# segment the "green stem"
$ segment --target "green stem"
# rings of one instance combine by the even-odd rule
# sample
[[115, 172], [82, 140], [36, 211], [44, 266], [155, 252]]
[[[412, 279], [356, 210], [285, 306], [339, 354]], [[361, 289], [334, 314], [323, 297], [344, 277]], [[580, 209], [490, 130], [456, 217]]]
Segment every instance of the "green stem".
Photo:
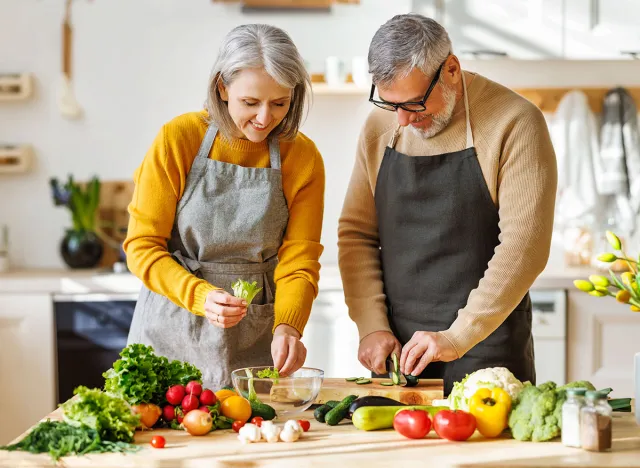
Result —
[[622, 250], [620, 250], [621, 253], [623, 257], [623, 260], [625, 260], [631, 271], [635, 274], [637, 274], [637, 268], [632, 265], [632, 263], [637, 265], [637, 262], [631, 259], [629, 259], [625, 252]]

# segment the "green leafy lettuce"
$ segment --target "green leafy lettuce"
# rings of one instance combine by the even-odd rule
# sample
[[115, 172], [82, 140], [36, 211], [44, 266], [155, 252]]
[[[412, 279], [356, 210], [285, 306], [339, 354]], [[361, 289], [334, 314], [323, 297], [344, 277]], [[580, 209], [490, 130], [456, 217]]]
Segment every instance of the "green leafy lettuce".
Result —
[[257, 377], [260, 378], [268, 378], [275, 379], [275, 380], [277, 384], [277, 381], [280, 377], [279, 372], [277, 368], [267, 368], [257, 372]]
[[172, 385], [179, 384], [184, 385], [193, 379], [201, 383], [202, 375], [201, 371], [191, 364], [176, 360], [170, 361], [165, 357], [156, 355], [152, 347], [141, 344], [131, 344], [120, 352], [121, 358], [114, 363], [112, 368], [103, 373], [105, 380], [105, 390], [120, 396], [132, 405], [143, 403], [152, 403], [160, 405], [165, 402], [165, 392]]
[[247, 304], [251, 304], [252, 301], [255, 297], [262, 289], [257, 287], [257, 282], [255, 281], [251, 283], [240, 279], [238, 279], [232, 286], [233, 291], [235, 296], [246, 300]]
[[60, 406], [64, 413], [64, 421], [73, 426], [79, 427], [85, 426], [96, 431], [101, 440], [115, 442], [121, 441], [127, 443], [133, 441], [134, 433], [140, 419], [138, 415], [133, 414], [131, 408], [124, 399], [104, 392], [99, 389], [90, 389], [80, 385], [74, 390], [75, 397], [68, 400]]
[[90, 453], [125, 452], [136, 452], [140, 447], [124, 442], [113, 442], [101, 439], [97, 431], [86, 426], [75, 426], [66, 422], [46, 420], [40, 423], [21, 440], [14, 444], [0, 448], [0, 450], [15, 451], [25, 451], [35, 454], [47, 452], [56, 463], [61, 457], [72, 455], [82, 455]]

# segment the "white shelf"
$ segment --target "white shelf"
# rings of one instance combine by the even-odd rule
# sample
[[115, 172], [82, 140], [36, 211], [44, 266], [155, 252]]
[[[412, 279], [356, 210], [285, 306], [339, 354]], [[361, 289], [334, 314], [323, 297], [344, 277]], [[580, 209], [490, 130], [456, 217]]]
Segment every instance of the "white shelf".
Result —
[[0, 101], [19, 101], [28, 99], [32, 95], [33, 89], [33, 82], [31, 74], [24, 73], [22, 74], [0, 74]]
[[312, 87], [314, 95], [360, 95], [365, 96], [370, 93], [370, 87], [365, 88], [359, 87], [353, 83], [346, 83], [342, 85], [336, 86], [331, 86], [325, 83], [313, 83]]

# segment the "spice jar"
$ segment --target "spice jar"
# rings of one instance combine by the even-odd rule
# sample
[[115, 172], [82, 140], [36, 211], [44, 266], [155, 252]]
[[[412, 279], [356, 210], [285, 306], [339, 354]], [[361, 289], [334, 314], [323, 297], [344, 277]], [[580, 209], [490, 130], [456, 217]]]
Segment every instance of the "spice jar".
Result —
[[562, 410], [562, 427], [561, 438], [563, 445], [570, 447], [581, 447], [581, 428], [580, 424], [581, 410], [585, 405], [585, 398], [586, 388], [571, 388], [566, 390], [567, 400], [563, 403]]
[[612, 445], [612, 408], [608, 403], [606, 395], [595, 391], [587, 391], [585, 395], [586, 405], [581, 409], [580, 428], [581, 435], [580, 439], [581, 447], [586, 450], [591, 451], [601, 452], [610, 450]]

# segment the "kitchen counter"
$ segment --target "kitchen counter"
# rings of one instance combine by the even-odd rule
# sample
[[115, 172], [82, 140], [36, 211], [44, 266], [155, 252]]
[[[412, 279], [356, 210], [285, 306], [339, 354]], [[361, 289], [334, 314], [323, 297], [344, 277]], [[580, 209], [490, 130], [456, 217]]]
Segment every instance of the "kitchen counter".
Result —
[[[310, 411], [304, 417], [311, 420], [311, 430], [295, 443], [259, 443], [244, 445], [237, 440], [237, 435], [231, 431], [216, 431], [204, 437], [192, 437], [183, 431], [157, 430], [136, 433], [135, 442], [143, 448], [133, 455], [107, 454], [64, 458], [64, 467], [179, 467], [183, 468], [248, 466], [255, 467], [301, 468], [307, 466], [343, 466], [368, 468], [396, 466], [406, 466], [411, 462], [417, 462], [422, 466], [427, 461], [430, 466], [449, 467], [640, 467], [640, 426], [636, 425], [632, 413], [614, 413], [613, 432], [613, 450], [609, 453], [594, 453], [564, 446], [559, 442], [519, 442], [509, 438], [486, 440], [476, 433], [469, 441], [456, 443], [440, 439], [432, 432], [426, 439], [409, 440], [391, 430], [367, 432], [357, 430], [349, 422], [332, 427], [315, 422]], [[47, 455], [34, 455], [23, 452], [0, 452], [0, 468], [17, 467], [53, 466]], [[164, 435], [168, 443], [164, 449], [154, 449], [148, 444], [153, 435]], [[58, 420], [61, 413], [57, 411], [47, 417]]]
[[[46, 293], [66, 295], [71, 294], [137, 294], [141, 285], [141, 281], [131, 273], [114, 273], [109, 270], [34, 269], [15, 270], [0, 274], [0, 293]], [[592, 268], [566, 268], [550, 267], [541, 274], [533, 285], [533, 289], [573, 289], [573, 280], [579, 278], [586, 278], [596, 270]], [[320, 275], [320, 290], [338, 290], [342, 288], [339, 271], [337, 265], [323, 265]]]

